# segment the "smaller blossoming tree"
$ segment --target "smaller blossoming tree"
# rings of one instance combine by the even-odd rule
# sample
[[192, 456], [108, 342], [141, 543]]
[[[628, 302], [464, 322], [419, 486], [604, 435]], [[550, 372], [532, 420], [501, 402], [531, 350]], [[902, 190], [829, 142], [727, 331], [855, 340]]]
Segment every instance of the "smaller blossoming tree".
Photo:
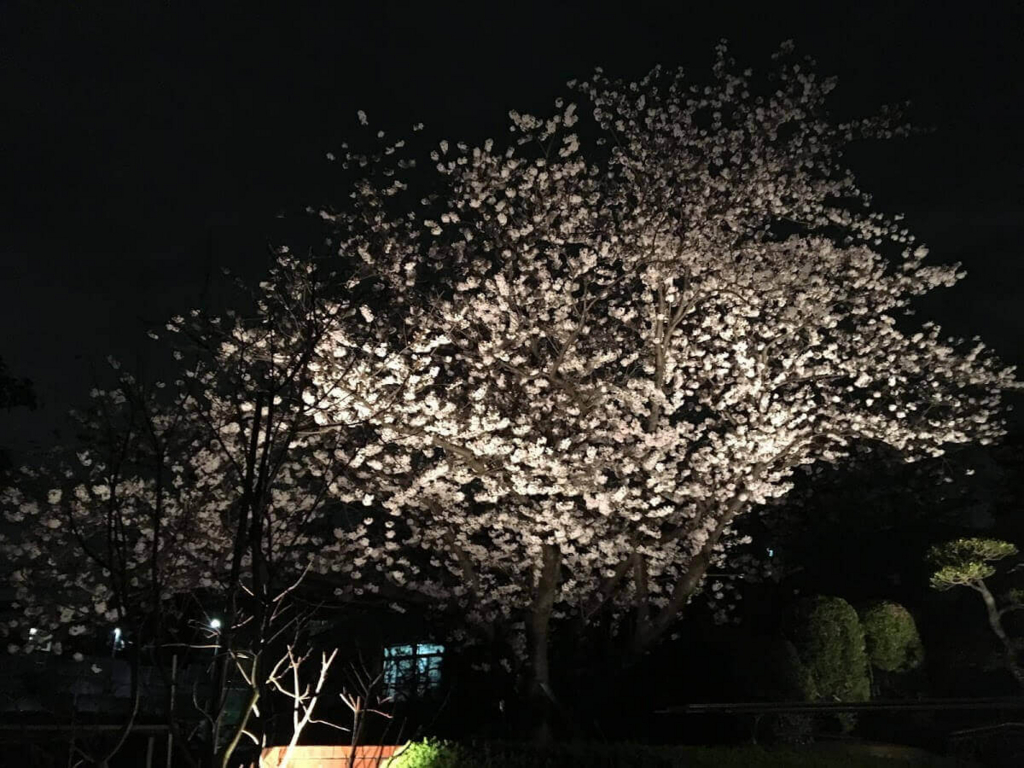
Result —
[[[196, 311], [167, 323], [177, 376], [172, 383], [146, 386], [118, 369], [114, 388], [92, 391], [90, 406], [79, 415], [80, 447], [72, 456], [24, 471], [19, 482], [4, 490], [2, 500], [7, 523], [0, 546], [17, 592], [20, 613], [7, 628], [10, 651], [30, 650], [45, 638], [58, 653], [87, 634], [107, 636], [115, 626], [133, 667], [133, 702], [138, 708], [138, 664], [167, 665], [172, 649], [198, 646], [214, 650], [208, 692], [197, 699], [207, 731], [202, 754], [190, 754], [203, 765], [227, 765], [240, 739], [250, 736], [261, 745], [269, 734], [267, 719], [256, 716], [273, 710], [268, 699], [279, 684], [281, 654], [299, 654], [295, 633], [309, 619], [318, 599], [295, 602], [309, 574], [331, 570], [320, 550], [332, 527], [326, 522], [330, 486], [344, 482], [345, 465], [335, 455], [344, 433], [310, 430], [318, 403], [302, 399], [309, 388], [309, 365], [326, 329], [334, 322], [316, 293], [324, 282], [311, 262], [298, 262], [283, 253], [253, 299], [248, 312], [215, 317]], [[241, 685], [246, 695], [239, 720], [226, 721], [227, 690]], [[184, 758], [190, 756], [187, 739], [171, 724]]]

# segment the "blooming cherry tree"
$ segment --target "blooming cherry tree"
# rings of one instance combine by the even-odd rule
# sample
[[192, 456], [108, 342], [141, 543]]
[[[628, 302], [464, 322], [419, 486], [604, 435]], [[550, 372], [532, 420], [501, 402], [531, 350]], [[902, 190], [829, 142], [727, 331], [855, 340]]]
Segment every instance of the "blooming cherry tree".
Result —
[[486, 631], [506, 628], [530, 665], [534, 690], [549, 691], [547, 648], [552, 618], [590, 619], [603, 610], [617, 618], [628, 655], [642, 655], [675, 624], [713, 566], [736, 543], [735, 524], [742, 515], [788, 492], [794, 471], [884, 443], [911, 460], [941, 454], [946, 445], [998, 438], [1000, 395], [1017, 383], [981, 343], [945, 338], [937, 325], [911, 321], [913, 298], [957, 282], [959, 267], [927, 264], [927, 252], [895, 217], [876, 212], [841, 158], [850, 143], [907, 134], [893, 114], [843, 124], [830, 120], [825, 103], [835, 81], [821, 78], [784, 46], [769, 79], [739, 69], [721, 45], [709, 82], [691, 83], [681, 72], [656, 70], [637, 83], [617, 82], [600, 73], [571, 85], [576, 97], [545, 119], [511, 112], [511, 145], [442, 143], [432, 155], [440, 188], [413, 214], [399, 204], [408, 188], [388, 146], [377, 165], [349, 153], [344, 162], [378, 169], [356, 187], [348, 213], [322, 212], [337, 229], [334, 244], [360, 264], [377, 301], [326, 338], [314, 367], [316, 386], [308, 395], [330, 406], [316, 417], [324, 427], [361, 424], [365, 440], [348, 459], [374, 468], [364, 524], [337, 532], [339, 550], [358, 542], [381, 542], [344, 567], [359, 577], [408, 589], [464, 611]]
[[[720, 45], [710, 80], [692, 83], [682, 72], [655, 70], [637, 83], [618, 82], [598, 71], [543, 118], [511, 112], [511, 143], [438, 143], [428, 181], [402, 141], [384, 142], [370, 158], [346, 150], [337, 160], [360, 176], [343, 208], [319, 211], [329, 235], [331, 279], [318, 279], [324, 262], [282, 256], [246, 316], [175, 318], [182, 374], [166, 394], [141, 396], [129, 382], [97, 397], [99, 438], [58, 481], [5, 492], [4, 511], [13, 522], [35, 519], [39, 536], [5, 533], [0, 545], [15, 566], [29, 621], [69, 635], [89, 619], [150, 621], [173, 596], [209, 589], [224, 610], [223, 647], [233, 647], [243, 625], [260, 646], [279, 620], [278, 599], [308, 571], [334, 575], [339, 593], [415, 598], [467, 618], [469, 627], [510, 644], [536, 700], [551, 701], [550, 629], [610, 618], [628, 660], [640, 657], [675, 625], [709, 573], [742, 540], [735, 527], [743, 515], [787, 494], [795, 472], [883, 445], [910, 460], [941, 455], [947, 445], [999, 438], [1001, 396], [1018, 382], [981, 344], [944, 337], [938, 325], [912, 322], [913, 299], [961, 278], [956, 266], [933, 265], [899, 218], [875, 211], [841, 158], [851, 142], [905, 135], [897, 114], [836, 124], [825, 107], [833, 86], [784, 46], [768, 78], [740, 69]], [[77, 578], [60, 551], [93, 547], [95, 570]], [[33, 599], [35, 578], [58, 579], [60, 606]]]

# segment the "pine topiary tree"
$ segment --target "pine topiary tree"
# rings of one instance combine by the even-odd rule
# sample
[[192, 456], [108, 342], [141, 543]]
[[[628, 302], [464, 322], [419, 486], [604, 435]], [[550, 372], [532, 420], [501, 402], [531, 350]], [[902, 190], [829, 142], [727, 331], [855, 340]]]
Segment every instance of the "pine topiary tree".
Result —
[[997, 573], [993, 563], [1018, 554], [1018, 548], [1013, 543], [996, 539], [982, 538], [961, 538], [934, 546], [929, 550], [928, 559], [934, 568], [930, 583], [933, 588], [942, 591], [958, 587], [968, 587], [979, 593], [985, 605], [990, 627], [1003, 646], [1005, 664], [1020, 688], [1024, 691], [1024, 668], [1020, 665], [1017, 641], [1009, 636], [1003, 623], [1003, 615], [1024, 608], [1020, 590], [1012, 590], [1000, 604], [985, 581]]

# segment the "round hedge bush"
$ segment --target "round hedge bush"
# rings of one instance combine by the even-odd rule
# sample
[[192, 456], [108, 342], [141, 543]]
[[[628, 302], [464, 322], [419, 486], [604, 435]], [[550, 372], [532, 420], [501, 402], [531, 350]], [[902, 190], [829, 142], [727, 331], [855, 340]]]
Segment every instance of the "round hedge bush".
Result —
[[864, 631], [867, 655], [872, 666], [887, 672], [899, 672], [911, 670], [919, 666], [923, 659], [923, 649], [915, 621], [907, 609], [900, 604], [888, 601], [880, 601], [869, 605], [862, 609], [860, 616]]
[[870, 685], [864, 631], [856, 611], [847, 601], [837, 597], [818, 596], [804, 601], [799, 608], [797, 621], [793, 635], [793, 642], [814, 686], [809, 698], [827, 701], [843, 701], [848, 702], [867, 701], [870, 697]]

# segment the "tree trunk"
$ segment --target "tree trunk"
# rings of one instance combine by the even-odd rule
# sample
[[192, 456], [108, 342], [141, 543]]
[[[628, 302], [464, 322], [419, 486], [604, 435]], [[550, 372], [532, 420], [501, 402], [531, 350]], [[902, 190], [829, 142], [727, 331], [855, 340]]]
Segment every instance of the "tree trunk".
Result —
[[677, 620], [688, 602], [697, 590], [711, 564], [715, 548], [725, 531], [742, 509], [746, 498], [741, 489], [727, 504], [720, 517], [716, 526], [703, 547], [690, 561], [684, 574], [676, 584], [673, 591], [666, 604], [657, 611], [653, 618], [648, 618], [645, 610], [638, 612], [642, 620], [638, 622], [626, 654], [624, 666], [628, 668], [638, 662], [648, 650], [654, 646]]
[[1017, 659], [1017, 653], [1012, 641], [1007, 635], [1002, 624], [1000, 612], [993, 596], [983, 581], [979, 579], [975, 588], [981, 595], [985, 603], [989, 622], [992, 629], [1003, 645], [1005, 662], [1008, 669], [1013, 676], [1021, 690], [1024, 691], [1024, 672], [1018, 664]]
[[710, 562], [710, 545], [691, 559], [685, 574], [676, 585], [668, 602], [657, 614], [654, 619], [639, 623], [635, 632], [626, 657], [626, 667], [631, 666], [639, 661], [647, 651], [657, 643], [668, 629], [677, 619], [703, 579]]
[[542, 552], [542, 562], [528, 628], [529, 649], [531, 666], [527, 693], [532, 719], [533, 740], [548, 743], [551, 739], [551, 720], [555, 701], [551, 687], [549, 650], [550, 620], [559, 585], [560, 565], [560, 551], [556, 545], [544, 544]]

